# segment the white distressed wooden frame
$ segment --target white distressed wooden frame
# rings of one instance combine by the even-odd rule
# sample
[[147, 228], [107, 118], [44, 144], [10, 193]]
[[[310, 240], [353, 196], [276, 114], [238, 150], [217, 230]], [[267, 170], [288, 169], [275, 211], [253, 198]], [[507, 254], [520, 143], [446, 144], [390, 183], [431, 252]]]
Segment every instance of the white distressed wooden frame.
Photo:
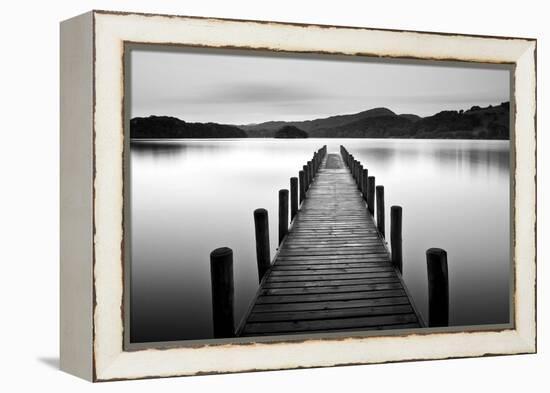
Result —
[[[487, 37], [280, 23], [93, 11], [61, 23], [61, 369], [92, 381], [308, 367], [507, 354], [534, 353], [536, 347], [536, 39]], [[512, 64], [515, 68], [513, 79], [514, 92], [512, 154], [513, 173], [512, 190], [513, 299], [514, 315], [513, 327], [493, 331], [433, 332], [391, 334], [382, 332], [375, 336], [355, 337], [330, 337], [294, 340], [274, 338], [266, 342], [209, 344], [153, 349], [124, 350], [123, 159], [124, 155], [123, 66], [124, 45], [129, 42], [298, 52]]]

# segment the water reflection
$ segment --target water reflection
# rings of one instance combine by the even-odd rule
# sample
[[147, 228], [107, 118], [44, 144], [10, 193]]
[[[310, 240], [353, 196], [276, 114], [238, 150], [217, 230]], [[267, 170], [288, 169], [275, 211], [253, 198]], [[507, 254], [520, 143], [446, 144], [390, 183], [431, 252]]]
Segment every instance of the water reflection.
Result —
[[289, 177], [294, 176], [316, 148], [326, 143], [329, 152], [337, 152], [341, 143], [369, 168], [369, 174], [376, 176], [376, 182], [385, 186], [387, 215], [392, 204], [403, 205], [404, 278], [420, 311], [427, 318], [427, 292], [425, 252], [430, 246], [447, 249], [449, 260], [451, 325], [508, 323], [509, 268], [509, 143], [500, 141], [317, 139], [295, 140], [231, 140], [139, 141], [131, 143], [132, 182], [131, 186], [132, 340], [139, 342], [212, 338], [209, 262], [208, 255], [215, 247], [228, 246], [234, 250], [236, 321], [242, 317], [257, 289], [257, 279], [252, 211], [262, 206], [269, 211], [272, 254], [276, 247], [277, 219], [277, 191], [288, 187]]
[[[220, 146], [219, 144], [213, 144], [205, 140], [194, 140], [196, 143], [191, 146], [184, 144], [179, 140], [132, 140], [130, 146], [132, 155], [143, 157], [144, 159], [148, 158], [157, 159], [171, 159], [187, 155], [190, 148], [193, 150], [193, 154], [199, 153], [206, 154], [214, 154], [221, 151], [226, 152], [232, 150], [231, 144], [229, 143], [224, 146]], [[226, 142], [233, 142], [238, 140], [227, 139]]]

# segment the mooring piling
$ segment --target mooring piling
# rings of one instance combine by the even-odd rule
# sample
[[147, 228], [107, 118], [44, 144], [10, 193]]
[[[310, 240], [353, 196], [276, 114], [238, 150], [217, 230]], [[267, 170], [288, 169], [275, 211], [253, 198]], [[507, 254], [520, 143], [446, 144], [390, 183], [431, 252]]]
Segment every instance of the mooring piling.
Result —
[[364, 200], [366, 201], [367, 197], [368, 187], [368, 169], [363, 169], [362, 180], [361, 187], [361, 191], [363, 195]]
[[441, 327], [448, 326], [449, 320], [449, 298], [448, 277], [447, 254], [445, 250], [438, 248], [429, 248], [426, 252], [428, 279], [429, 307], [429, 327]]
[[380, 185], [376, 187], [376, 208], [377, 226], [378, 230], [382, 237], [385, 237], [385, 213], [384, 190], [384, 186]]
[[299, 198], [300, 204], [304, 201], [305, 197], [306, 190], [305, 179], [305, 173], [302, 169], [300, 172], [299, 170]]
[[234, 319], [234, 290], [233, 267], [233, 251], [227, 247], [218, 248], [211, 252], [210, 257], [211, 284], [212, 298], [213, 326], [215, 338], [227, 338], [235, 336]]
[[391, 229], [390, 227], [391, 254], [391, 258], [393, 266], [397, 268], [400, 273], [402, 273], [403, 264], [402, 251], [402, 206], [391, 206], [390, 213]]
[[263, 208], [259, 208], [254, 211], [255, 234], [257, 262], [259, 281], [261, 281], [264, 275], [270, 267], [271, 263], [269, 237], [269, 223], [267, 210]]
[[291, 214], [291, 220], [293, 220], [297, 213], [298, 209], [298, 178], [296, 177], [291, 177], [290, 180], [290, 192]]
[[371, 215], [374, 215], [375, 211], [375, 177], [373, 176], [368, 176], [367, 187], [367, 201], [368, 209]]
[[288, 228], [289, 204], [289, 192], [287, 189], [279, 190], [279, 216], [278, 214], [279, 222], [279, 245], [281, 243], [288, 232]]

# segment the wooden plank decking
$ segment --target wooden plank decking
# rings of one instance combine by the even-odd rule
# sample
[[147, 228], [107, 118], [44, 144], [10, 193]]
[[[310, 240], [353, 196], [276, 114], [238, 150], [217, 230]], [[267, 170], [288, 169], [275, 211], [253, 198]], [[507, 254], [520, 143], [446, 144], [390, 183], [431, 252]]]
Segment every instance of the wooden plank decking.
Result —
[[243, 336], [273, 335], [353, 330], [398, 329], [421, 327], [422, 322], [412, 303], [401, 277], [391, 263], [385, 243], [379, 233], [350, 172], [346, 167], [340, 154], [327, 154], [287, 235], [280, 247], [272, 265], [262, 281], [256, 297], [237, 334]]

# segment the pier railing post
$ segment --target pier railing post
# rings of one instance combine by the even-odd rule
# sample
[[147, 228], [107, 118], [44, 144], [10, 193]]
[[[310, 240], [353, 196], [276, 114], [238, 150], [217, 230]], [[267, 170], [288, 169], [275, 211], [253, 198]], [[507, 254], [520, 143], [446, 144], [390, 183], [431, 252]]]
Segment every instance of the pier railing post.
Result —
[[288, 232], [288, 228], [289, 224], [288, 225], [289, 207], [289, 192], [287, 189], [279, 190], [279, 232], [279, 245]]
[[290, 180], [290, 188], [291, 210], [291, 220], [294, 219], [295, 215], [297, 214], [298, 208], [298, 178], [296, 177], [291, 177]]
[[367, 201], [368, 209], [371, 215], [374, 215], [375, 203], [375, 177], [373, 176], [368, 176], [367, 183]]
[[367, 196], [368, 184], [367, 185], [368, 179], [368, 169], [363, 169], [362, 179], [361, 190], [363, 197], [365, 201], [367, 200]]
[[380, 234], [385, 238], [385, 213], [384, 190], [384, 186], [380, 185], [376, 187], [376, 207], [377, 227]]
[[321, 166], [323, 157], [323, 153], [321, 151], [317, 156], [317, 164], [316, 171], [318, 172]]
[[313, 153], [313, 158], [311, 160], [311, 165], [313, 169], [313, 172], [314, 174], [317, 173], [317, 152]]
[[254, 211], [255, 234], [257, 262], [259, 279], [260, 283], [266, 271], [270, 268], [271, 262], [270, 253], [269, 232], [268, 213], [266, 209], [260, 208]]
[[431, 248], [426, 251], [428, 278], [429, 306], [429, 327], [439, 327], [448, 326], [449, 318], [449, 301], [448, 278], [447, 253], [443, 249], [437, 248]]
[[402, 257], [402, 206], [391, 206], [390, 213], [391, 229], [390, 227], [391, 235], [390, 233], [391, 249], [391, 258], [393, 266], [395, 267], [402, 273], [403, 260]]
[[304, 201], [305, 197], [306, 186], [305, 183], [305, 173], [302, 169], [300, 172], [299, 170], [299, 200], [301, 204]]
[[363, 169], [363, 165], [359, 163], [358, 168], [357, 185], [359, 190], [361, 190], [362, 183]]
[[215, 338], [226, 338], [234, 336], [234, 291], [233, 268], [233, 252], [229, 247], [218, 248], [211, 252], [210, 257], [211, 284], [212, 298], [213, 325]]
[[308, 161], [307, 164], [308, 169], [309, 173], [309, 177], [310, 183], [312, 182], [314, 177], [314, 173], [313, 168], [312, 161]]
[[314, 174], [314, 176], [317, 172], [322, 158], [322, 148], [319, 148], [318, 150], [314, 152], [312, 160], [312, 167]]
[[304, 174], [305, 186], [305, 190], [306, 192], [309, 188], [310, 181], [309, 176], [309, 171], [307, 165], [304, 165], [302, 169], [303, 169]]
[[311, 161], [313, 164], [313, 173], [317, 173], [317, 152], [313, 153], [313, 159]]

